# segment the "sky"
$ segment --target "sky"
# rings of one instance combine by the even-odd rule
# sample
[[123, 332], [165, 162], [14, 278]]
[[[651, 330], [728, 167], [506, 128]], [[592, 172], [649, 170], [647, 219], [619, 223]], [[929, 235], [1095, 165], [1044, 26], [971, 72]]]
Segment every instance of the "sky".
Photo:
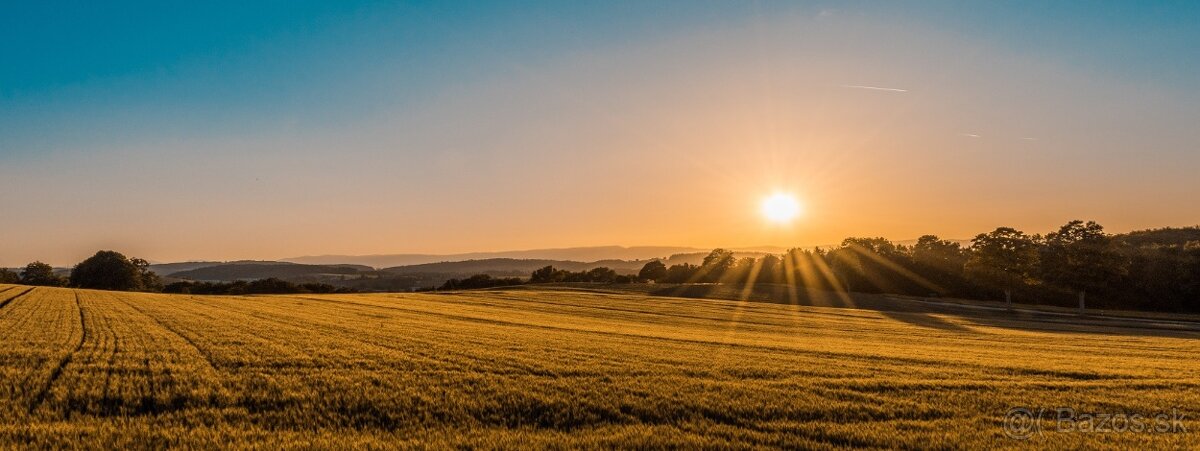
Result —
[[[1095, 219], [1114, 232], [1200, 223], [1194, 199], [1200, 187], [1200, 61], [1200, 2], [428, 2], [33, 2], [0, 5], [0, 265], [17, 266], [37, 259], [66, 267], [103, 248], [157, 261], [271, 259], [320, 254], [446, 253], [602, 245], [726, 247], [826, 245], [853, 235], [905, 240], [928, 234], [962, 240], [1003, 225], [1043, 234], [1072, 219]], [[761, 200], [780, 191], [799, 200], [804, 213], [787, 225], [766, 221], [758, 211]]]

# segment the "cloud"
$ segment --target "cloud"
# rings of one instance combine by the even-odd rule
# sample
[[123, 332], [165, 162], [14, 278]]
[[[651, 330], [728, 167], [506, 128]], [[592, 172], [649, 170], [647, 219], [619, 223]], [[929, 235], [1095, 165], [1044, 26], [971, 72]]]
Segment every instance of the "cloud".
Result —
[[980, 138], [980, 135], [976, 134], [968, 133], [962, 133], [961, 136], [973, 138]]
[[845, 88], [860, 89], [880, 91], [893, 92], [908, 92], [907, 89], [884, 87], [871, 86], [863, 85], [838, 85], [841, 87]]

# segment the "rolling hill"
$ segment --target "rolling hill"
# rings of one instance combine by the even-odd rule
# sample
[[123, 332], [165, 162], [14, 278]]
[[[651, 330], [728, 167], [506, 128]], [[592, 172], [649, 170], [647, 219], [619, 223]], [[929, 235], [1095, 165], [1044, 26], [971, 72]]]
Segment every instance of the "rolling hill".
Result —
[[357, 265], [306, 265], [282, 262], [234, 262], [208, 266], [167, 274], [173, 278], [203, 281], [224, 281], [247, 280], [270, 278], [278, 278], [288, 280], [304, 280], [357, 275], [363, 272], [374, 272], [373, 268]]
[[[639, 260], [660, 259], [677, 254], [708, 253], [711, 249], [687, 247], [655, 246], [628, 247], [616, 246], [598, 246], [594, 247], [560, 248], [494, 252], [481, 252], [439, 255], [433, 254], [348, 255], [329, 255], [286, 258], [281, 261], [308, 264], [358, 264], [380, 268], [385, 268], [433, 263], [474, 260], [507, 259], [528, 260], [532, 259], [583, 262], [590, 262], [606, 260]], [[766, 248], [737, 249], [749, 252], [784, 252], [782, 248], [764, 247]]]

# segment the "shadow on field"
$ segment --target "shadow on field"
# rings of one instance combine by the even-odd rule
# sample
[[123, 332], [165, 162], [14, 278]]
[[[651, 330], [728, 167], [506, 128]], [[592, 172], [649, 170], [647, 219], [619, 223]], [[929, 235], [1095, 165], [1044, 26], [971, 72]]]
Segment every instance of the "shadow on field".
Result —
[[886, 317], [894, 320], [921, 327], [941, 330], [949, 332], [978, 334], [978, 331], [927, 313], [917, 313], [899, 312], [882, 310], [878, 312]]
[[[985, 303], [958, 303], [933, 299], [927, 300], [877, 294], [812, 290], [782, 285], [768, 285], [762, 284], [750, 286], [717, 284], [689, 284], [687, 285], [630, 287], [630, 291], [636, 291], [656, 296], [750, 301], [804, 306], [874, 310], [892, 319], [917, 326], [948, 331], [978, 333], [967, 325], [974, 325], [1026, 331], [1191, 338], [1200, 338], [1200, 322], [1159, 318], [1130, 318], [1032, 310], [1024, 305], [1012, 311]], [[955, 316], [965, 325], [949, 321], [932, 314]]]

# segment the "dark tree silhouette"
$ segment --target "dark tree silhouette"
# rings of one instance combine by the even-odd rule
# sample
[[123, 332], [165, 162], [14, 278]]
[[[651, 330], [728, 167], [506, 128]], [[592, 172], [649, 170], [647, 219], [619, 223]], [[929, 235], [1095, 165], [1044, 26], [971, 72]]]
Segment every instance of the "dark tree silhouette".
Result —
[[1079, 309], [1085, 310], [1085, 298], [1088, 291], [1098, 291], [1105, 288], [1119, 277], [1127, 273], [1127, 259], [1119, 253], [1111, 237], [1103, 231], [1103, 227], [1093, 221], [1086, 222], [1074, 220], [1046, 236], [1045, 245], [1040, 248], [1040, 267], [1043, 280], [1056, 285], [1071, 289], [1078, 293]]
[[755, 277], [755, 282], [772, 284], [785, 282], [785, 278], [783, 274], [784, 267], [783, 260], [779, 257], [775, 255], [766, 255], [757, 261], [758, 271]]
[[641, 269], [638, 274], [638, 278], [642, 280], [659, 281], [665, 277], [667, 273], [667, 268], [661, 261], [653, 260], [646, 263]]
[[966, 265], [967, 272], [988, 283], [999, 286], [1004, 292], [1006, 303], [1011, 305], [1013, 289], [1024, 282], [1032, 272], [1037, 262], [1037, 240], [1018, 230], [1008, 227], [1000, 227], [989, 233], [977, 235], [972, 241], [972, 255]]
[[729, 250], [719, 248], [714, 250], [704, 258], [700, 267], [699, 272], [701, 280], [705, 282], [719, 282], [731, 268], [737, 263], [733, 252]]
[[552, 266], [546, 266], [533, 272], [529, 281], [531, 283], [545, 283], [562, 282], [562, 272], [557, 270]]
[[681, 283], [694, 282], [699, 268], [698, 266], [686, 263], [673, 265], [668, 268], [667, 272], [662, 281], [668, 283]]
[[140, 268], [132, 261], [122, 254], [114, 251], [99, 251], [93, 256], [76, 265], [71, 273], [70, 284], [75, 287], [106, 290], [125, 291], [135, 291], [144, 289], [143, 272], [144, 267]]
[[20, 283], [20, 277], [17, 273], [6, 268], [0, 268], [0, 283], [9, 284], [13, 284]]
[[606, 267], [598, 267], [587, 271], [585, 279], [586, 278], [588, 282], [611, 283], [615, 281], [617, 274], [614, 270]]
[[66, 282], [62, 277], [55, 274], [53, 267], [38, 260], [27, 265], [22, 271], [20, 277], [20, 282], [27, 285], [46, 286], [64, 286]]

